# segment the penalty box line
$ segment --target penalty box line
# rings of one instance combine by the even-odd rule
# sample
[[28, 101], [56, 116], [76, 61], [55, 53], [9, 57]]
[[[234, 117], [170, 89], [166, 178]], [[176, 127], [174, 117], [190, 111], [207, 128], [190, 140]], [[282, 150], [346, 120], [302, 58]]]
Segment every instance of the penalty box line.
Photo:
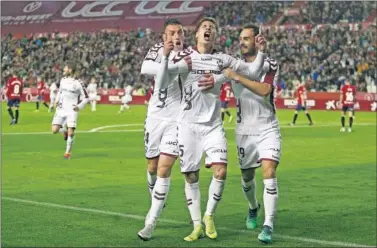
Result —
[[[65, 209], [82, 212], [86, 212], [105, 215], [112, 216], [117, 216], [125, 218], [138, 220], [143, 221], [145, 220], [145, 216], [115, 212], [103, 210], [88, 208], [78, 207], [53, 203], [36, 201], [22, 199], [9, 197], [2, 197], [2, 200], [5, 200], [38, 206], [43, 206], [52, 208], [56, 208]], [[274, 236], [281, 239], [297, 241], [308, 243], [318, 244], [328, 246], [351, 247], [364, 247], [371, 248], [376, 246], [371, 246], [359, 244], [343, 242], [339, 241], [329, 241], [309, 238], [293, 236], [278, 234], [274, 234]], [[249, 234], [252, 233], [256, 234], [258, 232], [247, 230], [234, 229], [226, 227], [218, 227], [217, 229], [231, 232], [240, 233], [245, 233]], [[169, 219], [159, 219], [160, 222], [182, 225], [188, 225], [188, 223]]]

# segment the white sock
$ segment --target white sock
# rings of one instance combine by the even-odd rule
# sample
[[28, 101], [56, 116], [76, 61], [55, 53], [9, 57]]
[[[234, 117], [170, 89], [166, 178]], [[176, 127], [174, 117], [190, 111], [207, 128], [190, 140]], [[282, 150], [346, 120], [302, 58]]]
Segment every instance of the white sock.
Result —
[[91, 104], [91, 110], [94, 111], [96, 110], [96, 101], [92, 101]]
[[67, 132], [67, 128], [65, 127], [63, 127], [59, 129], [59, 131], [60, 133]]
[[185, 184], [185, 191], [188, 208], [191, 216], [192, 221], [194, 226], [200, 224], [201, 224], [201, 214], [200, 199], [200, 195], [199, 182], [191, 184], [186, 181]]
[[122, 104], [120, 107], [120, 112], [123, 112], [124, 110], [124, 106]]
[[225, 180], [220, 180], [213, 177], [210, 185], [209, 190], [207, 206], [206, 210], [205, 215], [212, 215], [214, 214], [218, 204], [221, 199], [225, 184]]
[[155, 224], [167, 199], [168, 194], [170, 187], [170, 177], [168, 178], [163, 178], [157, 177], [157, 178], [152, 194], [152, 202], [151, 207], [148, 214], [149, 218], [146, 223], [149, 224]]
[[70, 151], [71, 151], [74, 140], [74, 136], [68, 136], [66, 144], [66, 153], [70, 153]]
[[277, 178], [273, 178], [271, 179], [265, 179], [263, 180], [264, 186], [264, 195], [263, 195], [265, 214], [265, 218], [264, 225], [267, 225], [273, 228], [273, 224], [274, 218], [276, 214], [278, 195], [278, 193]]
[[124, 106], [127, 110], [131, 108], [130, 107], [128, 104], [124, 104]]
[[151, 175], [147, 170], [147, 179], [149, 192], [151, 197], [152, 197], [152, 193], [156, 182], [157, 176], [155, 175]]
[[256, 183], [254, 178], [253, 180], [245, 183], [241, 176], [241, 183], [244, 195], [249, 204], [249, 208], [251, 209], [255, 209], [258, 207], [258, 203], [256, 197]]

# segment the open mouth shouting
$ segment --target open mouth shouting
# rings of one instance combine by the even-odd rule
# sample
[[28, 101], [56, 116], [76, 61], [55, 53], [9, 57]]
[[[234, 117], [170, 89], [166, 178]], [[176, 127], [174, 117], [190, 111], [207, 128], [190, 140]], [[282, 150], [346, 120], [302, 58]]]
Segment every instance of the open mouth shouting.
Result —
[[211, 32], [210, 31], [206, 31], [204, 34], [204, 40], [206, 41], [210, 41], [211, 39]]

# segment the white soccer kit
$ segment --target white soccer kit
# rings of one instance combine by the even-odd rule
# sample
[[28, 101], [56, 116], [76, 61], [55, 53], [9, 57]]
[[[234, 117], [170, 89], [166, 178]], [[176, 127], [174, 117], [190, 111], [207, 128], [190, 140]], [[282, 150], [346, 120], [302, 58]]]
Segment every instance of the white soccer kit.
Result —
[[[89, 100], [88, 97], [89, 97], [84, 85], [81, 81], [72, 77], [65, 77], [61, 79], [58, 95], [56, 100], [57, 104], [57, 108], [54, 116], [52, 122], [53, 125], [58, 125], [62, 126], [65, 121], [67, 122], [67, 127], [72, 128], [76, 128], [78, 116], [78, 112], [74, 111], [74, 107], [77, 106], [81, 110]], [[84, 97], [81, 102], [79, 102], [80, 96]]]
[[[144, 135], [145, 145], [145, 156], [149, 159], [157, 157], [161, 154], [177, 157], [178, 155], [177, 128], [177, 114], [179, 111], [181, 99], [182, 97], [180, 87], [180, 77], [178, 74], [178, 70], [174, 64], [169, 64], [170, 68], [169, 79], [164, 79], [169, 82], [160, 82], [156, 75], [158, 74], [163, 63], [168, 63], [163, 56], [163, 43], [157, 43], [149, 51], [143, 62], [142, 69], [142, 74], [145, 74], [154, 76], [155, 82], [153, 93], [149, 101], [147, 117], [145, 121], [145, 131]], [[170, 55], [170, 59], [176, 54], [173, 50]]]
[[92, 101], [96, 101], [97, 97], [97, 84], [95, 83], [89, 83], [89, 84], [87, 88], [88, 93], [89, 97], [89, 100]]
[[252, 92], [240, 84], [234, 84], [233, 88], [237, 102], [237, 115], [236, 140], [238, 153], [239, 163], [241, 169], [255, 168], [260, 166], [260, 160], [271, 160], [279, 163], [281, 155], [281, 139], [279, 123], [275, 113], [274, 98], [274, 92], [278, 79], [279, 69], [277, 61], [267, 58], [264, 63], [263, 68], [260, 73], [254, 76], [247, 76], [252, 80], [268, 83], [272, 85], [273, 89], [269, 96], [265, 97], [260, 96]]
[[49, 86], [50, 94], [50, 103], [54, 103], [55, 102], [58, 91], [58, 87], [57, 87], [56, 83], [51, 83], [50, 88]]
[[123, 104], [127, 104], [131, 102], [132, 100], [132, 95], [133, 87], [129, 85], [127, 85], [124, 90], [125, 91], [125, 95], [122, 98], [122, 102]]
[[[249, 64], [225, 54], [220, 53], [208, 54], [200, 54], [195, 48], [190, 48], [174, 56], [173, 61], [176, 63], [183, 59], [188, 53], [191, 57], [192, 61], [192, 70], [184, 80], [182, 85], [183, 99], [183, 104], [178, 116], [178, 141], [180, 153], [181, 172], [199, 171], [200, 167], [200, 163], [203, 153], [206, 152], [206, 161], [212, 164], [227, 164], [227, 143], [221, 119], [219, 114], [221, 109], [219, 97], [221, 86], [227, 79], [221, 75], [223, 68], [230, 68], [236, 71], [246, 71], [251, 74], [258, 71], [254, 68], [258, 63]], [[216, 80], [216, 84], [211, 90], [203, 91], [198, 87], [198, 82], [204, 74], [212, 73], [216, 76], [221, 76], [222, 79]], [[258, 54], [258, 61], [261, 69], [263, 64], [264, 54]]]

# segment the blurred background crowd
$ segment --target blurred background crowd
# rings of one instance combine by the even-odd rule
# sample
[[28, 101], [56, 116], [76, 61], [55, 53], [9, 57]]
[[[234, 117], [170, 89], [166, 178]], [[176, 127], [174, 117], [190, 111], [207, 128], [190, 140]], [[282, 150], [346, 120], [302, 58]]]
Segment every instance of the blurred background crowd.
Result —
[[[348, 25], [339, 25], [348, 22], [361, 22], [367, 18], [371, 10], [376, 9], [376, 2], [309, 2], [304, 6], [300, 7], [298, 15], [281, 17], [281, 24], [329, 24], [322, 27], [309, 30], [294, 27], [283, 30], [274, 28], [263, 31], [264, 36], [268, 39], [268, 54], [279, 62], [281, 72], [280, 87], [288, 90], [292, 89], [295, 81], [304, 82], [310, 78], [312, 82], [310, 86], [311, 91], [337, 91], [344, 79], [349, 77], [354, 83], [359, 91], [375, 92], [377, 79], [376, 62], [377, 37], [376, 26], [372, 25], [364, 30], [361, 25], [357, 28], [352, 28]], [[35, 76], [43, 76], [47, 82], [58, 81], [61, 76], [62, 68], [67, 60], [74, 58], [81, 61], [80, 70], [80, 76], [86, 80], [95, 77], [100, 88], [119, 88], [129, 84], [142, 91], [150, 86], [151, 82], [150, 78], [140, 75], [140, 68], [144, 57], [151, 46], [161, 41], [161, 33], [148, 29], [144, 30], [139, 29], [128, 32], [115, 32], [73, 33], [66, 35], [57, 33], [48, 35], [44, 37], [33, 37], [15, 38], [11, 35], [3, 36], [1, 44], [2, 80], [9, 74], [12, 69], [17, 69], [26, 80], [26, 84], [35, 84]], [[290, 1], [278, 2], [236, 2], [215, 2], [205, 9], [205, 15], [215, 17], [221, 26], [217, 43], [218, 49], [235, 56], [239, 55], [238, 37], [239, 27], [247, 23], [266, 24], [295, 3]], [[194, 45], [194, 35], [192, 29], [186, 29], [186, 41], [188, 45]]]

